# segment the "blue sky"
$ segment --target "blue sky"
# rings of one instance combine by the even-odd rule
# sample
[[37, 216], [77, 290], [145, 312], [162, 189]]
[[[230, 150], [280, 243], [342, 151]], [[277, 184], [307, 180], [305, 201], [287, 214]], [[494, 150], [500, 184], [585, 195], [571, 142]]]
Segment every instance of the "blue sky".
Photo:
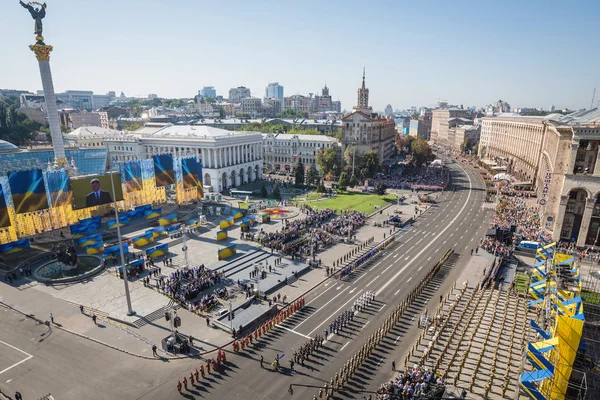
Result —
[[[253, 95], [262, 97], [268, 81], [279, 81], [285, 88], [285, 95], [319, 92], [326, 82], [334, 99], [342, 100], [342, 107], [348, 109], [355, 104], [363, 66], [367, 69], [367, 82], [373, 107], [381, 111], [389, 103], [396, 108], [433, 105], [438, 99], [458, 104], [483, 106], [501, 98], [514, 106], [588, 108], [594, 87], [598, 87], [600, 100], [600, 22], [600, 1], [504, 1], [500, 2], [446, 1], [293, 1], [115, 0], [48, 0], [47, 16], [44, 20], [45, 43], [55, 46], [51, 60], [56, 92], [68, 89], [92, 90], [98, 93], [114, 90], [130, 96], [156, 93], [162, 97], [192, 97], [202, 86], [215, 86], [218, 93], [226, 96], [229, 88], [242, 85], [251, 88]], [[0, 63], [0, 88], [38, 90], [41, 84], [35, 59], [27, 46], [34, 42], [33, 21], [17, 0], [0, 0], [0, 34], [3, 57]]]

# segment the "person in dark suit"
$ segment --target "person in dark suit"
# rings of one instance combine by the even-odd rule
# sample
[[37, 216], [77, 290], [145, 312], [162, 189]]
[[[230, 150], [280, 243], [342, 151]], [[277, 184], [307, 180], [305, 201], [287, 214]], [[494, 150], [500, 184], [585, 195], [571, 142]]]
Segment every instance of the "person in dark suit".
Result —
[[98, 179], [92, 179], [91, 182], [92, 192], [86, 196], [86, 207], [96, 206], [105, 204], [113, 202], [110, 192], [106, 191], [100, 189], [100, 183]]

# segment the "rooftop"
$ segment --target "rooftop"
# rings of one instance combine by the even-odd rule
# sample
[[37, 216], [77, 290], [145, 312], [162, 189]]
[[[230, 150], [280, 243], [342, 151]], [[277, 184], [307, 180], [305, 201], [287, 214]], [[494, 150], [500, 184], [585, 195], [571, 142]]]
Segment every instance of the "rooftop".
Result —
[[577, 126], [596, 125], [600, 125], [600, 108], [593, 108], [593, 109], [577, 111], [570, 114], [565, 115], [554, 113], [556, 114], [550, 114], [543, 118], [547, 121], [555, 123], [560, 126]]
[[301, 141], [325, 142], [329, 143], [337, 141], [336, 138], [324, 135], [317, 135], [295, 134], [277, 134], [263, 133], [263, 139], [271, 135], [278, 140], [292, 140], [297, 137]]
[[233, 131], [226, 130], [203, 125], [170, 125], [149, 134], [143, 136], [146, 138], [163, 138], [202, 139], [202, 138], [207, 139], [221, 138], [225, 137], [261, 135], [259, 132]]

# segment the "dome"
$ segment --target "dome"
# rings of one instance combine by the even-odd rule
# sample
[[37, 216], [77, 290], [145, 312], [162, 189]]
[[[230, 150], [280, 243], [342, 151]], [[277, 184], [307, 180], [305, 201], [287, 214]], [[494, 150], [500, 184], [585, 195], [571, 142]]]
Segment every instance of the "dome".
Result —
[[18, 151], [18, 147], [11, 143], [3, 140], [0, 140], [0, 152]]

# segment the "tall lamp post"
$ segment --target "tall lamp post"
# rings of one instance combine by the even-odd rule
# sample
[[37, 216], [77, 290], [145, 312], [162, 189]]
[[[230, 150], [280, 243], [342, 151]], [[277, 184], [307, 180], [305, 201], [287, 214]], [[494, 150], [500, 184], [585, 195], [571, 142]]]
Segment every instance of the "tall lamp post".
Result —
[[116, 195], [113, 176], [114, 171], [110, 171], [110, 175], [113, 197], [113, 205], [115, 214], [119, 247], [121, 266], [123, 273], [123, 277], [125, 289], [125, 292], [128, 310], [127, 315], [129, 316], [136, 315], [132, 308], [130, 293], [128, 283], [128, 275], [125, 263], [123, 250], [122, 245], [122, 241], [119, 223], [119, 216], [117, 204]]

